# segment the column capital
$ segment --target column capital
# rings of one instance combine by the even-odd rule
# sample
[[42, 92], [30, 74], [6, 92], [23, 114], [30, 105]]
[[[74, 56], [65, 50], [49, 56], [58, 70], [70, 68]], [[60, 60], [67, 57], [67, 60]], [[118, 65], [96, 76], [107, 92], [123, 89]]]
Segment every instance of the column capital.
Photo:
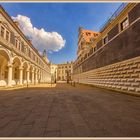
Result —
[[24, 69], [22, 65], [21, 67], [20, 65], [19, 70], [23, 70]]
[[13, 67], [13, 64], [9, 64], [6, 66], [10, 67]]
[[30, 71], [33, 73], [34, 73], [34, 70]]

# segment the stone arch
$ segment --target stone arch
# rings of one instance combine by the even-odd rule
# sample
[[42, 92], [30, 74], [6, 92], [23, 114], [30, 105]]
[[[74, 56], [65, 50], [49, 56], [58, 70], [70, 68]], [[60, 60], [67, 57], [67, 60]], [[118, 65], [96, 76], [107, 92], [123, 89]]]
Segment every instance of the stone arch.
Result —
[[22, 66], [22, 61], [20, 57], [16, 56], [14, 56], [13, 59], [13, 64], [14, 62], [15, 61], [19, 61], [17, 62], [21, 65], [19, 66]]
[[32, 64], [30, 64], [29, 73], [30, 71], [30, 80], [33, 84], [34, 82], [34, 65]]
[[9, 51], [3, 48], [0, 48], [0, 55], [6, 58], [7, 60], [11, 65], [12, 62], [12, 57]]
[[26, 84], [27, 82], [27, 72], [29, 69], [29, 63], [26, 61], [25, 60], [22, 64], [23, 70], [23, 84]]
[[22, 64], [23, 68], [25, 65], [29, 70], [30, 65], [29, 67], [29, 62], [28, 61], [24, 61]]
[[0, 66], [0, 86], [6, 86], [7, 85], [8, 73], [8, 65], [12, 64], [12, 59], [10, 58], [12, 58], [9, 51], [3, 48], [0, 48], [0, 61], [1, 59]]
[[18, 84], [19, 84], [20, 71], [19, 73], [20, 70], [19, 70], [22, 64], [21, 58], [17, 56], [16, 55], [13, 59], [13, 75], [12, 80], [13, 78], [13, 84], [12, 82], [13, 85]]

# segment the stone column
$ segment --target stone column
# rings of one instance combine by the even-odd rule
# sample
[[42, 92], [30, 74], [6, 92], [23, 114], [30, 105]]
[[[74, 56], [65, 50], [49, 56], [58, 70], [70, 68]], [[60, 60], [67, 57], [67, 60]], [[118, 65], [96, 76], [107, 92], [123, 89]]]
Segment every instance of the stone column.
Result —
[[37, 84], [37, 72], [35, 72], [35, 84]]
[[8, 81], [7, 85], [10, 86], [12, 86], [12, 65], [8, 65]]
[[19, 69], [19, 84], [22, 85], [23, 83], [23, 68], [21, 66]]
[[40, 84], [41, 79], [40, 75], [40, 71], [39, 70], [38, 77], [38, 81]]
[[34, 69], [32, 72], [32, 84], [34, 84]]
[[29, 85], [29, 81], [30, 77], [29, 79], [30, 75], [28, 74], [30, 74], [29, 70], [25, 71], [27, 72], [27, 82]]

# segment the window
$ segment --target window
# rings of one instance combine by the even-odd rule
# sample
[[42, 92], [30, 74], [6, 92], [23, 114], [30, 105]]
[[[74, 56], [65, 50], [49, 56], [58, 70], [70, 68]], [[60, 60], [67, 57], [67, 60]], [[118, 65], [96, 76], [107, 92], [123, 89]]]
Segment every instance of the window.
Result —
[[1, 36], [4, 37], [5, 28], [2, 26], [1, 27]]
[[[29, 57], [31, 57], [31, 50], [29, 48]], [[37, 58], [37, 60], [38, 60], [38, 59]]]
[[125, 18], [121, 23], [120, 25], [121, 27], [121, 31], [128, 27], [129, 24], [128, 19], [129, 18]]
[[21, 50], [21, 43], [19, 41], [19, 48], [17, 49]]
[[91, 40], [89, 41], [94, 42], [94, 38], [93, 37], [89, 39]]
[[94, 47], [94, 53], [96, 51], [97, 47]]
[[99, 34], [94, 34], [94, 37], [97, 37], [98, 35]]
[[24, 52], [24, 45], [22, 41], [21, 47], [21, 51]]
[[108, 40], [108, 39], [107, 35], [103, 40], [103, 43], [106, 44], [107, 44]]
[[18, 47], [18, 40], [17, 39], [15, 44], [17, 49]]
[[9, 35], [10, 35], [8, 31], [6, 31], [6, 40], [9, 41]]

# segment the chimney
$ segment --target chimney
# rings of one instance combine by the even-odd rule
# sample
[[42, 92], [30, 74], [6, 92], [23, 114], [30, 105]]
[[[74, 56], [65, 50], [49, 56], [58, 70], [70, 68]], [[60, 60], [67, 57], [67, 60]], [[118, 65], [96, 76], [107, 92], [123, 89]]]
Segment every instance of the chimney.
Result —
[[19, 25], [18, 21], [14, 21], [15, 25], [18, 26], [19, 26]]
[[29, 38], [28, 40], [32, 45], [32, 42]]

